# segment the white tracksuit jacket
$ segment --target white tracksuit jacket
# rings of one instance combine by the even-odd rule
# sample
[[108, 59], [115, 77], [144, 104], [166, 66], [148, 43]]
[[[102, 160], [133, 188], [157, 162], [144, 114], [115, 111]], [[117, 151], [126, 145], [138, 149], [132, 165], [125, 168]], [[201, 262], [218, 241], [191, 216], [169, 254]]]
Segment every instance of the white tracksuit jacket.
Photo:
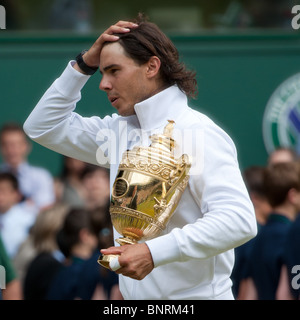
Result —
[[[157, 238], [145, 241], [151, 252], [155, 267], [149, 275], [140, 282], [120, 275], [120, 289], [125, 299], [143, 299], [147, 300], [162, 299], [232, 299], [230, 275], [234, 264], [234, 247], [241, 245], [255, 236], [257, 231], [254, 210], [240, 173], [235, 146], [229, 136], [208, 117], [190, 108], [187, 103], [187, 97], [176, 86], [172, 86], [142, 102], [135, 105], [136, 115], [125, 117], [115, 114], [101, 118], [97, 116], [86, 118], [74, 112], [77, 103], [81, 97], [81, 90], [89, 78], [75, 70], [70, 62], [62, 74], [45, 93], [24, 124], [24, 130], [31, 139], [44, 146], [59, 153], [91, 163], [109, 167], [112, 186], [118, 169], [118, 164], [124, 151], [140, 144], [149, 145], [149, 134], [161, 132], [169, 119], [175, 121], [174, 138], [177, 143], [176, 154], [185, 153], [192, 157], [191, 173], [188, 185], [173, 216], [164, 232]], [[120, 236], [115, 232], [115, 239]]]

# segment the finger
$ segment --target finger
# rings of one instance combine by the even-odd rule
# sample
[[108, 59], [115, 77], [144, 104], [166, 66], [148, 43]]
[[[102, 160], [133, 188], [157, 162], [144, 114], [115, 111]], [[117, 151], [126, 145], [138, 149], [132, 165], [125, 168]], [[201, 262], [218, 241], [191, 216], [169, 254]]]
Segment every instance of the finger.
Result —
[[98, 39], [97, 39], [95, 44], [102, 46], [103, 43], [106, 42], [113, 42], [119, 40], [119, 37], [113, 34], [123, 33], [127, 33], [130, 32], [130, 28], [134, 28], [138, 27], [138, 25], [134, 23], [124, 21], [120, 21], [115, 25], [113, 25], [103, 32]]
[[119, 36], [107, 34], [103, 34], [101, 38], [101, 41], [104, 42], [110, 41], [111, 42], [119, 40]]
[[121, 247], [112, 247], [105, 249], [101, 249], [100, 251], [101, 253], [106, 255], [111, 254], [121, 254], [123, 251]]
[[116, 271], [121, 268], [121, 266], [119, 262], [119, 258], [117, 257], [113, 259], [109, 262], [109, 265], [112, 271]]
[[114, 26], [112, 26], [104, 32], [103, 35], [111, 35], [123, 33], [128, 33], [130, 32], [130, 28], [126, 28]]
[[130, 32], [130, 29], [134, 29], [134, 28], [138, 27], [138, 25], [134, 23], [123, 21], [121, 21], [116, 24], [109, 27], [104, 33], [104, 34], [106, 33], [110, 34], [115, 33], [123, 33]]
[[122, 20], [118, 21], [115, 25], [121, 27], [130, 28], [134, 28], [138, 27], [138, 24], [131, 22], [127, 21], [123, 21]]
[[116, 28], [111, 27], [108, 29], [97, 39], [95, 44], [102, 46], [103, 43], [106, 42], [113, 42], [119, 40], [119, 36], [117, 36], [114, 34], [126, 33], [130, 32], [130, 29], [124, 28]]

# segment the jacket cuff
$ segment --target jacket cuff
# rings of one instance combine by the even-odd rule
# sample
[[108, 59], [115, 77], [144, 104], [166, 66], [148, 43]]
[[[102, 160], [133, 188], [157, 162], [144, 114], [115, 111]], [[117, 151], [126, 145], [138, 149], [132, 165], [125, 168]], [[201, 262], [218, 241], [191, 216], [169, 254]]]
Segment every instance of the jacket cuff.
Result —
[[169, 263], [176, 261], [180, 261], [181, 259], [181, 254], [176, 239], [172, 233], [170, 233], [165, 235], [149, 240], [145, 242], [147, 245], [151, 253], [154, 265], [154, 267], [156, 267]]
[[70, 61], [65, 69], [59, 78], [55, 80], [54, 85], [57, 90], [63, 95], [66, 97], [73, 97], [79, 93], [82, 89], [88, 80], [89, 80], [90, 76], [83, 74], [79, 72], [75, 69], [74, 70], [73, 65], [75, 61]]

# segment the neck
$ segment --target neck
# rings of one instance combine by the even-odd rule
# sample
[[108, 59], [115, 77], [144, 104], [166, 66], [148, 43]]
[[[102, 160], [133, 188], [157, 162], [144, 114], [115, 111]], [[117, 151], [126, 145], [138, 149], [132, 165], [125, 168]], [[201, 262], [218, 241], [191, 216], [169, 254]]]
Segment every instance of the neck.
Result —
[[160, 91], [156, 94], [148, 99], [134, 105], [136, 115], [140, 125], [140, 128], [147, 131], [163, 127], [167, 124], [167, 120], [171, 119], [175, 121], [175, 123], [178, 118], [188, 106], [187, 96], [175, 86], [171, 86], [163, 90], [162, 91], [163, 87], [160, 87]]
[[18, 168], [19, 167], [21, 163], [7, 163], [10, 169], [14, 171], [15, 172], [17, 172]]
[[15, 204], [13, 204], [9, 205], [0, 207], [0, 215], [3, 214], [4, 214], [10, 210], [14, 205]]
[[80, 258], [84, 260], [88, 259], [91, 255], [92, 254], [92, 250], [88, 247], [83, 244], [78, 244], [77, 246], [76, 244], [72, 250], [72, 255]]
[[264, 225], [265, 224], [267, 220], [267, 216], [263, 214], [263, 213], [258, 210], [255, 211], [256, 215], [256, 219], [257, 221], [260, 225]]
[[142, 101], [139, 102], [141, 102], [150, 98], [155, 95], [164, 90], [168, 87], [167, 85], [159, 84], [155, 83], [155, 84], [151, 90], [149, 90], [149, 93], [144, 97]]
[[297, 212], [294, 207], [295, 206], [287, 205], [282, 205], [280, 206], [274, 207], [274, 211], [281, 214], [286, 217], [292, 221], [294, 221], [296, 217], [297, 213]]

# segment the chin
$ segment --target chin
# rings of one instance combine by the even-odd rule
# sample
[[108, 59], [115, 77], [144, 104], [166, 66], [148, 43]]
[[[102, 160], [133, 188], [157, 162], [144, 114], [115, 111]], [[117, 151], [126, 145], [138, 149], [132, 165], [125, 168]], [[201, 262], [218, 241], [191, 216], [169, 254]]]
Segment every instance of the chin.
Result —
[[135, 114], [134, 110], [125, 110], [121, 111], [123, 110], [118, 110], [118, 114], [121, 116], [125, 116], [124, 117], [133, 115]]

